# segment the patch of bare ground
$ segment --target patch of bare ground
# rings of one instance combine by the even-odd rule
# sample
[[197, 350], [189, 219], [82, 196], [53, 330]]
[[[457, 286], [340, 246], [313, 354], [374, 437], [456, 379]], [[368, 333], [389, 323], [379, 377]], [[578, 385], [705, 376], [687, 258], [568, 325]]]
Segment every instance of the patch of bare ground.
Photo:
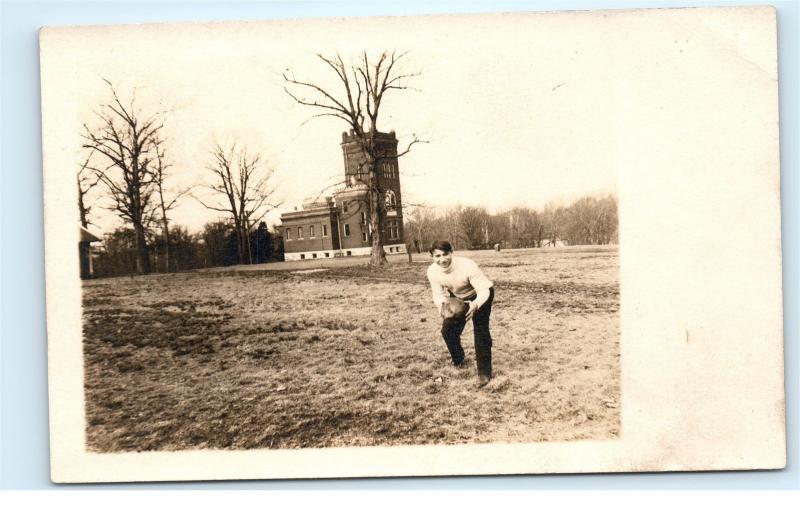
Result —
[[470, 253], [496, 285], [492, 324], [495, 378], [483, 389], [476, 388], [471, 325], [463, 332], [469, 367], [462, 369], [451, 367], [425, 276], [428, 256], [417, 256], [412, 264], [395, 259], [387, 270], [372, 270], [355, 260], [349, 266], [338, 261], [323, 272], [292, 273], [298, 265], [265, 265], [245, 271], [214, 271], [92, 281], [84, 285], [84, 339], [87, 436], [89, 449], [100, 452], [212, 448], [231, 449], [555, 441], [614, 438], [620, 430], [619, 294], [617, 249], [580, 248]]

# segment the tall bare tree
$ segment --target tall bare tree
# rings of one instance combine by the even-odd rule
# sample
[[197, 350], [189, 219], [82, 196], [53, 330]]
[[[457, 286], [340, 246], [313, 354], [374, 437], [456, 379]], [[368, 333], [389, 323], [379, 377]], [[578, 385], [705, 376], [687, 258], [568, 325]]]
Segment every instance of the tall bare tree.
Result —
[[173, 209], [181, 198], [190, 192], [191, 187], [184, 188], [179, 190], [168, 190], [165, 183], [168, 176], [168, 169], [173, 165], [167, 161], [165, 151], [163, 138], [155, 138], [154, 143], [155, 159], [153, 163], [153, 179], [156, 190], [158, 217], [157, 221], [161, 226], [164, 243], [164, 270], [168, 272], [176, 265], [170, 265], [170, 244], [171, 242], [168, 212]]
[[99, 183], [100, 179], [89, 164], [94, 153], [90, 151], [81, 165], [77, 173], [78, 203], [79, 214], [81, 226], [86, 228], [93, 223], [88, 219], [94, 204], [87, 204], [91, 190], [95, 188]]
[[559, 241], [562, 241], [563, 231], [563, 227], [565, 219], [565, 209], [550, 201], [545, 207], [542, 214], [543, 222], [548, 240], [546, 244], [555, 247]]
[[458, 221], [466, 243], [468, 248], [472, 249], [484, 247], [489, 244], [488, 225], [489, 216], [485, 208], [472, 206], [466, 206], [459, 213]]
[[510, 230], [510, 242], [512, 247], [541, 247], [543, 239], [545, 235], [545, 227], [541, 213], [534, 209], [525, 207], [516, 207], [505, 213], [509, 217]]
[[135, 96], [127, 105], [123, 104], [111, 82], [104, 80], [109, 86], [112, 98], [101, 106], [96, 113], [100, 123], [94, 127], [84, 124], [84, 146], [105, 157], [105, 165], [91, 167], [108, 191], [112, 204], [110, 208], [134, 228], [136, 247], [136, 271], [141, 274], [151, 272], [146, 237], [147, 224], [152, 216], [153, 194], [156, 189], [152, 163], [155, 156], [158, 136], [164, 125], [161, 114], [145, 115], [135, 106]]
[[579, 198], [564, 210], [563, 221], [563, 233], [571, 244], [608, 244], [617, 238], [617, 223], [616, 200], [614, 196], [600, 197], [589, 197]]
[[214, 178], [214, 182], [206, 187], [220, 197], [214, 204], [196, 197], [206, 208], [230, 214], [236, 231], [240, 264], [252, 264], [252, 251], [250, 245], [250, 229], [265, 217], [267, 213], [280, 206], [280, 202], [272, 201], [276, 190], [269, 185], [275, 169], [263, 168], [259, 154], [249, 155], [245, 147], [237, 151], [235, 143], [226, 148], [216, 142], [212, 152], [212, 164], [207, 167]]
[[[388, 263], [383, 246], [386, 212], [379, 177], [379, 170], [382, 159], [390, 156], [381, 153], [381, 146], [377, 140], [378, 122], [384, 97], [389, 91], [410, 89], [407, 81], [420, 73], [404, 73], [399, 70], [398, 62], [407, 54], [383, 51], [376, 59], [370, 59], [365, 50], [357, 61], [346, 63], [339, 54], [329, 58], [317, 53], [318, 59], [335, 73], [330, 86], [298, 79], [289, 73], [284, 73], [285, 91], [298, 104], [315, 108], [320, 112], [312, 117], [332, 117], [344, 121], [352, 131], [365, 157], [364, 165], [367, 189], [366, 207], [371, 233], [372, 250], [370, 264], [377, 267]], [[415, 136], [404, 150], [398, 151], [397, 157], [401, 157], [409, 151], [412, 145], [421, 141]]]
[[[99, 182], [99, 177], [94, 173], [89, 165], [94, 151], [90, 151], [81, 165], [76, 175], [77, 180], [78, 204], [80, 223], [85, 230], [92, 223], [89, 218], [94, 203], [91, 204], [87, 203], [91, 200], [89, 195]], [[80, 274], [81, 278], [88, 278], [92, 275], [91, 252], [91, 241], [79, 241], [80, 265]]]
[[428, 250], [433, 241], [440, 238], [438, 231], [440, 227], [440, 220], [432, 209], [424, 206], [417, 205], [417, 206], [405, 213], [404, 214], [406, 222], [404, 228], [405, 235], [407, 244], [412, 245], [418, 253]]

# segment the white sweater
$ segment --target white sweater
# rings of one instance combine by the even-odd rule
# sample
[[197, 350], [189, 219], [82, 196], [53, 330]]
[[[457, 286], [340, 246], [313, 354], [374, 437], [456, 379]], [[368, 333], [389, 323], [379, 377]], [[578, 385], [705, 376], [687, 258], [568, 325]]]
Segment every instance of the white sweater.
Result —
[[452, 256], [451, 264], [446, 270], [434, 263], [430, 265], [427, 271], [427, 276], [431, 286], [434, 305], [439, 309], [451, 292], [457, 297], [463, 299], [469, 299], [476, 295], [476, 307], [481, 307], [488, 300], [493, 283], [489, 280], [474, 261], [466, 258]]

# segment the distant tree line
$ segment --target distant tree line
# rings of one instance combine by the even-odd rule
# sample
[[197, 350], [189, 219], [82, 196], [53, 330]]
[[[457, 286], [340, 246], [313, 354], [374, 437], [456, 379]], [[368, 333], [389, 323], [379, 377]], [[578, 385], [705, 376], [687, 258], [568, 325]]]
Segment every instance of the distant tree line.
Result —
[[516, 207], [492, 215], [484, 207], [470, 206], [457, 206], [441, 211], [419, 207], [407, 216], [404, 230], [407, 244], [412, 250], [425, 251], [434, 240], [449, 239], [456, 249], [478, 249], [493, 248], [496, 244], [503, 248], [535, 248], [562, 245], [598, 245], [618, 243], [618, 227], [617, 200], [615, 196], [609, 195], [604, 197], [589, 196], [578, 199], [568, 206], [549, 204], [540, 210], [530, 208]]
[[[169, 271], [180, 271], [240, 264], [241, 259], [239, 238], [235, 227], [231, 221], [214, 221], [206, 224], [200, 233], [193, 234], [181, 226], [174, 226], [171, 230], [169, 247], [165, 246], [164, 238], [148, 232], [148, 262], [152, 272], [167, 272], [167, 261], [170, 266]], [[94, 248], [93, 261], [94, 277], [110, 277], [136, 274], [137, 268], [136, 232], [129, 227], [121, 227], [104, 236], [102, 245]], [[283, 241], [278, 231], [271, 232], [265, 222], [260, 222], [257, 228], [249, 231], [249, 241], [250, 253], [246, 258], [254, 264], [259, 264], [283, 260]], [[166, 253], [170, 254], [167, 260]]]

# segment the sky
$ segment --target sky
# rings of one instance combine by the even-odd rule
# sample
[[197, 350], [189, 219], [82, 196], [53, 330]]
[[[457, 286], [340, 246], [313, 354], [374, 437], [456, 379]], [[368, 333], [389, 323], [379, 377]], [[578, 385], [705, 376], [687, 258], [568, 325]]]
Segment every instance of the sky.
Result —
[[[582, 196], [612, 193], [616, 190], [612, 110], [616, 91], [613, 74], [613, 44], [607, 40], [614, 23], [573, 13], [571, 23], [558, 23], [559, 15], [523, 14], [473, 15], [215, 23], [198, 23], [46, 28], [40, 37], [44, 117], [59, 120], [44, 125], [46, 172], [77, 172], [84, 155], [81, 137], [83, 123], [96, 123], [93, 112], [111, 97], [104, 78], [112, 82], [124, 103], [134, 96], [143, 115], [165, 110], [166, 157], [173, 163], [167, 188], [180, 189], [191, 185], [206, 204], [215, 200], [202, 185], [210, 183], [210, 152], [215, 142], [232, 143], [261, 154], [265, 166], [274, 170], [272, 182], [282, 206], [266, 216], [269, 224], [279, 223], [279, 216], [342, 177], [341, 132], [348, 127], [340, 120], [329, 118], [311, 119], [316, 110], [296, 104], [284, 91], [283, 71], [338, 91], [337, 77], [314, 56], [319, 53], [353, 59], [363, 50], [374, 56], [384, 49], [408, 52], [400, 62], [403, 73], [420, 73], [409, 83], [415, 90], [391, 91], [382, 106], [378, 129], [397, 132], [401, 150], [415, 135], [428, 143], [415, 145], [399, 164], [404, 202], [440, 208], [457, 204], [483, 206], [492, 212], [516, 206], [540, 208], [549, 202], [567, 203]], [[170, 214], [172, 222], [196, 231], [220, 214], [187, 197]], [[95, 206], [91, 214], [95, 232], [107, 232], [121, 223], [114, 213]]]

